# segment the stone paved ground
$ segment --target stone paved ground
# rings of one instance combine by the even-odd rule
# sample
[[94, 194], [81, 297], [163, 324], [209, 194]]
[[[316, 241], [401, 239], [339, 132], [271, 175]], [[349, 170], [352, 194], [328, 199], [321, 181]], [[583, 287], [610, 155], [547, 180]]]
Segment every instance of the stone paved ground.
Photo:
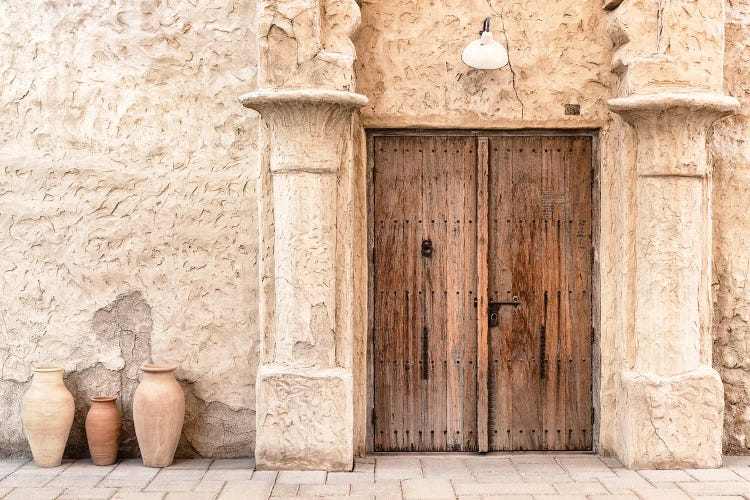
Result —
[[724, 467], [718, 470], [632, 471], [625, 469], [614, 459], [582, 454], [549, 455], [518, 454], [514, 455], [376, 456], [358, 460], [354, 472], [346, 473], [253, 471], [253, 460], [183, 460], [166, 469], [145, 469], [139, 460], [126, 460], [111, 467], [95, 467], [87, 460], [67, 461], [57, 468], [41, 469], [24, 459], [0, 459], [0, 499], [87, 499], [92, 498], [135, 499], [266, 499], [279, 500], [283, 498], [432, 499], [456, 499], [466, 500], [501, 498], [525, 499], [562, 498], [634, 498], [663, 500], [687, 498], [750, 498], [750, 457], [726, 457]]

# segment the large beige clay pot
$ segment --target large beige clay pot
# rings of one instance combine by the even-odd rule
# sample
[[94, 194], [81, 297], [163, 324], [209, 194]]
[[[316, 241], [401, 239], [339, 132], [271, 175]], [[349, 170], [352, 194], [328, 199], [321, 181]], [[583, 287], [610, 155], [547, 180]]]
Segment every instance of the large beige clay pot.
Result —
[[30, 446], [35, 464], [39, 467], [52, 467], [59, 466], [61, 462], [74, 417], [74, 398], [63, 383], [63, 368], [46, 366], [35, 368], [31, 386], [22, 399], [21, 415], [24, 431]]
[[95, 465], [104, 466], [113, 464], [116, 460], [121, 432], [122, 420], [120, 412], [116, 404], [116, 396], [98, 396], [91, 399], [92, 404], [87, 415], [85, 425], [87, 440], [92, 461]]
[[180, 437], [184, 419], [185, 405], [183, 390], [174, 377], [175, 366], [149, 364], [142, 366], [143, 378], [135, 393], [133, 404], [133, 415], [137, 440], [139, 445], [144, 465], [148, 467], [165, 467], [171, 465]]

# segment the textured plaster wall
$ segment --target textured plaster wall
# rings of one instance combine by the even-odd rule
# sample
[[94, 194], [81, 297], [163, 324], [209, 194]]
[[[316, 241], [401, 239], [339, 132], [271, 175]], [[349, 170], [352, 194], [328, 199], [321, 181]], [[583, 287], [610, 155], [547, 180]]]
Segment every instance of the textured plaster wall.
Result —
[[713, 295], [714, 307], [714, 365], [723, 379], [725, 391], [725, 411], [724, 448], [726, 453], [750, 453], [750, 209], [750, 98], [750, 0], [727, 0], [725, 4], [726, 12], [726, 47], [724, 73], [726, 93], [737, 98], [743, 104], [740, 113], [724, 120], [715, 126], [712, 143], [712, 153], [714, 160], [713, 197], [714, 215]]
[[[459, 127], [526, 126], [530, 123], [572, 127], [608, 121], [606, 99], [610, 97], [617, 78], [611, 72], [611, 42], [606, 33], [605, 14], [600, 3], [563, 0], [437, 0], [430, 2], [414, 0], [362, 0], [362, 27], [355, 38], [357, 90], [369, 97], [371, 103], [362, 110], [365, 126], [420, 125], [438, 127]], [[483, 19], [489, 14], [492, 18], [492, 30], [496, 38], [509, 48], [510, 66], [498, 71], [471, 70], [460, 61], [461, 52], [468, 42], [477, 38]], [[566, 103], [581, 104], [581, 117], [566, 117], [563, 110]]]
[[86, 454], [82, 425], [89, 395], [118, 394], [126, 422], [123, 450], [128, 456], [136, 453], [131, 418], [132, 393], [137, 384], [139, 364], [148, 361], [175, 363], [187, 400], [186, 422], [178, 456], [252, 456], [255, 438], [255, 380], [259, 342], [257, 328], [257, 234], [255, 194], [257, 135], [256, 115], [237, 104], [237, 96], [255, 86], [255, 1], [130, 1], [29, 2], [13, 0], [0, 3], [0, 203], [0, 402], [0, 454], [28, 454], [19, 416], [20, 397], [28, 386], [34, 365], [55, 364], [67, 369], [66, 383], [76, 397], [77, 409], [68, 455]]

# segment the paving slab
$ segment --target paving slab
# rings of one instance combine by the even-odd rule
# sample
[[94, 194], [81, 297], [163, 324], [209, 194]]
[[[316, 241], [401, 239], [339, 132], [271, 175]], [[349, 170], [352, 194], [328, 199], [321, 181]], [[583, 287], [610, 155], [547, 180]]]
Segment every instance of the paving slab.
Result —
[[116, 489], [112, 488], [75, 487], [65, 489], [59, 499], [71, 500], [92, 499], [107, 499], [115, 495]]
[[160, 500], [165, 497], [166, 493], [162, 492], [143, 492], [137, 489], [123, 488], [118, 488], [111, 500]]
[[240, 481], [227, 483], [219, 495], [219, 500], [268, 500], [274, 483], [268, 481], [251, 479], [247, 481]]
[[420, 460], [416, 458], [404, 457], [377, 457], [375, 467], [375, 474], [376, 482], [398, 480], [413, 479], [422, 477], [422, 466]]
[[690, 500], [691, 497], [683, 491], [679, 489], [663, 489], [650, 488], [646, 489], [636, 489], [632, 491], [642, 499], [647, 500]]
[[302, 496], [309, 496], [330, 497], [345, 496], [349, 494], [351, 488], [349, 484], [305, 484], [300, 486], [298, 494]]
[[609, 492], [602, 484], [597, 482], [598, 483], [554, 483], [553, 485], [559, 494], [564, 495], [585, 495], [604, 494], [608, 494]]
[[199, 481], [162, 481], [154, 480], [147, 485], [143, 490], [144, 491], [173, 492], [185, 492], [193, 490], [197, 485]]
[[213, 500], [217, 497], [218, 493], [204, 492], [197, 492], [193, 491], [191, 492], [171, 492], [166, 494], [165, 500]]
[[217, 459], [212, 462], [209, 468], [210, 470], [219, 469], [233, 469], [244, 470], [242, 469], [253, 470], [255, 467], [255, 460], [250, 458], [245, 458], [243, 459]]
[[249, 480], [253, 477], [254, 473], [251, 469], [208, 469], [202, 477], [203, 480], [226, 481], [230, 481]]
[[738, 481], [743, 479], [730, 469], [687, 469], [684, 471], [697, 480], [709, 482], [716, 481]]
[[465, 462], [470, 471], [475, 474], [502, 474], [506, 473], [511, 474], [517, 472], [515, 468], [511, 463], [510, 458], [482, 457], [470, 457], [465, 460]]
[[225, 481], [217, 480], [212, 480], [203, 478], [194, 489], [194, 491], [207, 492], [214, 492], [218, 494], [223, 488], [226, 483]]
[[34, 488], [28, 488], [22, 487], [13, 489], [9, 494], [5, 496], [3, 500], [53, 500], [60, 496], [63, 492], [63, 488], [50, 488], [46, 487]]
[[327, 475], [326, 484], [349, 484], [370, 483], [374, 483], [374, 478], [375, 476], [373, 472], [329, 472]]
[[108, 466], [102, 466], [96, 465], [89, 459], [81, 459], [74, 462], [61, 473], [64, 474], [77, 474], [79, 473], [91, 475], [105, 475], [111, 472], [117, 465], [116, 463]]
[[41, 475], [23, 474], [19, 475], [17, 472], [5, 477], [4, 479], [0, 480], [0, 487], [7, 487], [11, 488], [26, 487], [37, 488], [45, 486], [56, 477], [55, 476], [49, 475]]
[[425, 458], [421, 460], [423, 477], [428, 478], [468, 479], [472, 477], [472, 473], [468, 467], [464, 459], [458, 458]]
[[325, 484], [327, 472], [323, 471], [279, 471], [276, 481], [276, 484]]
[[168, 470], [180, 469], [201, 470], [207, 470], [213, 461], [214, 460], [208, 459], [175, 459], [173, 463], [165, 469]]
[[644, 478], [650, 482], [684, 482], [693, 480], [695, 479], [688, 474], [683, 470], [641, 470], [637, 472]]
[[631, 490], [635, 488], [646, 488], [652, 485], [646, 479], [637, 475], [634, 477], [600, 478], [600, 483], [610, 491], [614, 491]]
[[553, 461], [553, 462], [522, 463], [515, 464], [517, 471], [523, 475], [528, 474], [555, 475], [561, 476], [562, 475], [567, 475], [567, 471], [559, 464]]
[[370, 472], [374, 473], [375, 469], [375, 462], [373, 461], [371, 462], [355, 462], [353, 472]]
[[514, 454], [508, 456], [512, 463], [517, 464], [534, 464], [553, 463], [557, 463], [554, 455], [550, 454], [522, 453], [524, 454]]
[[351, 495], [371, 495], [377, 498], [399, 499], [402, 498], [401, 487], [401, 483], [398, 481], [394, 481], [390, 482], [366, 483], [351, 484]]
[[557, 463], [570, 472], [580, 472], [603, 471], [611, 472], [609, 467], [598, 457], [593, 455], [584, 455], [582, 456], [562, 456], [557, 458]]
[[254, 481], [266, 481], [275, 482], [277, 477], [278, 473], [277, 471], [254, 471], [253, 475], [251, 479]]
[[611, 468], [624, 468], [623, 464], [615, 457], [609, 457], [599, 456], [600, 460], [606, 465]]
[[95, 475], [85, 474], [61, 474], [50, 481], [46, 486], [53, 487], [58, 487], [69, 488], [73, 487], [88, 488], [92, 488], [98, 485], [103, 480], [104, 476], [102, 475]]
[[291, 497], [296, 496], [299, 490], [300, 484], [275, 484], [272, 489], [271, 493], [271, 497]]
[[524, 479], [519, 472], [515, 472], [492, 473], [488, 473], [474, 474], [474, 478], [477, 482], [484, 483], [489, 483], [503, 481], [513, 483], [519, 483], [524, 481]]
[[527, 494], [531, 495], [540, 494], [557, 494], [558, 492], [551, 483], [509, 483], [505, 482], [493, 483], [485, 483], [454, 481], [453, 484], [456, 495], [479, 495], [483, 496], [492, 495], [508, 495]]
[[731, 482], [700, 482], [694, 481], [692, 482], [679, 482], [678, 486], [687, 493], [691, 495], [750, 495], [750, 482], [741, 482], [737, 481]]
[[419, 479], [408, 479], [401, 482], [402, 495], [405, 500], [450, 500], [455, 499], [454, 491], [450, 480], [447, 479], [425, 478]]

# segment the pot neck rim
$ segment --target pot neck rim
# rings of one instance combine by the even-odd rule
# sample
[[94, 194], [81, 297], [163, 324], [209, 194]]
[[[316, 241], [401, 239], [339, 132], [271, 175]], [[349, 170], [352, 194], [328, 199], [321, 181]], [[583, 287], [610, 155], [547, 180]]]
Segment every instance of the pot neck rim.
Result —
[[116, 396], [95, 396], [91, 398], [92, 403], [104, 403], [115, 402], [117, 398]]
[[64, 372], [64, 369], [60, 367], [54, 366], [38, 366], [33, 369], [35, 373], [60, 373]]
[[171, 373], [175, 371], [177, 367], [176, 365], [156, 364], [146, 364], [141, 366], [141, 370], [146, 374], [154, 374]]

